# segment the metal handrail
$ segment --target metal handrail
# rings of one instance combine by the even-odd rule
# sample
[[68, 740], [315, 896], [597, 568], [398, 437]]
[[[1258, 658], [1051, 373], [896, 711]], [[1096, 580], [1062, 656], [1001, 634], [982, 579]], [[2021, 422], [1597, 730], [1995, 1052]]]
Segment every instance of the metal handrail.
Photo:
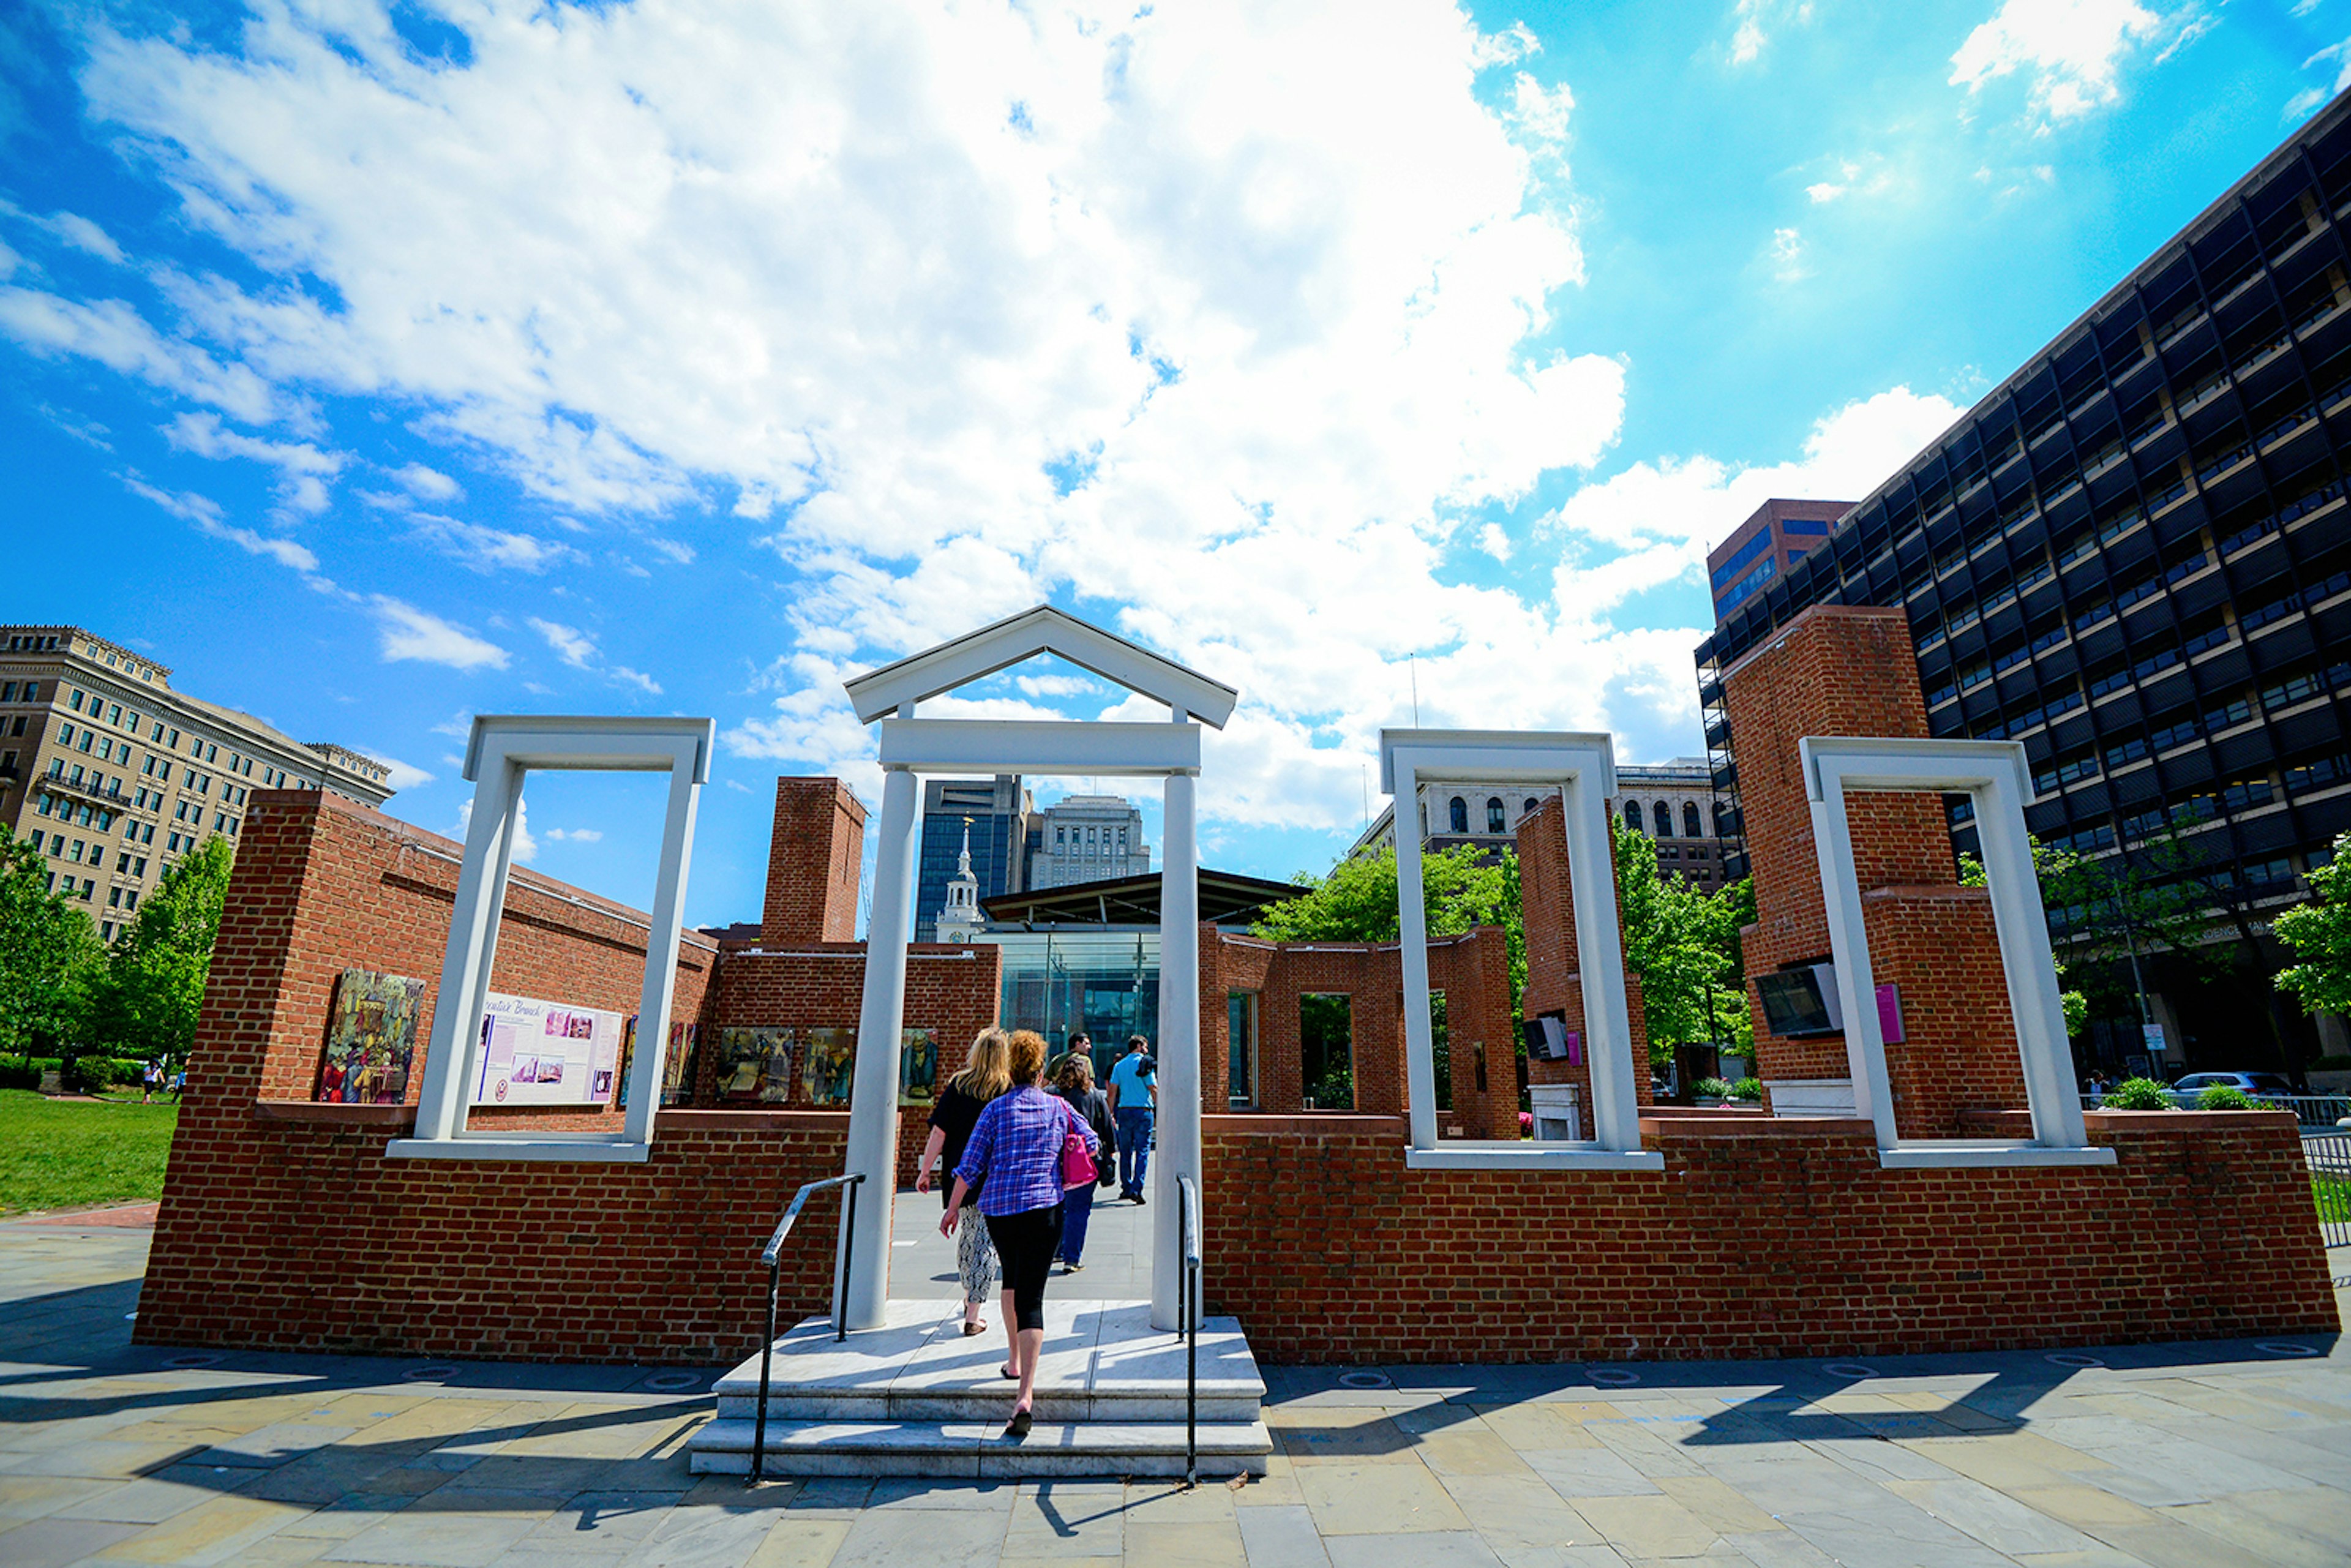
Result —
[[1196, 1427], [1197, 1296], [1202, 1260], [1199, 1244], [1200, 1226], [1196, 1185], [1189, 1176], [1178, 1175], [1176, 1179], [1179, 1194], [1179, 1246], [1184, 1271], [1182, 1301], [1179, 1311], [1179, 1332], [1186, 1343], [1186, 1486], [1197, 1484]]
[[853, 1225], [857, 1187], [865, 1179], [862, 1173], [854, 1173], [805, 1184], [798, 1189], [760, 1255], [770, 1274], [755, 1426], [755, 1440], [748, 1485], [763, 1480], [764, 1449], [774, 1343], [776, 1339], [781, 1249], [810, 1196], [837, 1187], [843, 1190], [841, 1232], [844, 1241], [837, 1244], [832, 1315], [838, 1341], [845, 1339], [847, 1301], [852, 1249], [845, 1240]]

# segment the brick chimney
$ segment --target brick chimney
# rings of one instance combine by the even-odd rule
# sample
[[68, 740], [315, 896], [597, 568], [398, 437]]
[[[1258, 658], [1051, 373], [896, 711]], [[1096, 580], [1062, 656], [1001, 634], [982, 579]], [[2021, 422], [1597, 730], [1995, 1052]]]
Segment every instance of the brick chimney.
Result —
[[771, 947], [854, 940], [861, 881], [865, 809], [844, 782], [831, 777], [778, 777], [761, 933], [762, 946]]

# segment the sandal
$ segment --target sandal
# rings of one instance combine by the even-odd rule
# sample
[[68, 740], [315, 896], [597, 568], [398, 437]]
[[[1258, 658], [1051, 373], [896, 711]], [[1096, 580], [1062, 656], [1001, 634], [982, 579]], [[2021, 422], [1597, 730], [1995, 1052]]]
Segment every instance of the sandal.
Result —
[[977, 1335], [984, 1332], [985, 1325], [980, 1322], [966, 1320], [962, 1325], [962, 1333], [965, 1337], [969, 1337]]
[[1008, 1365], [999, 1368], [999, 1375], [1008, 1380], [1018, 1381], [1019, 1375], [1018, 1372]]
[[1019, 1410], [1015, 1413], [1008, 1424], [1005, 1432], [1006, 1437], [1013, 1438], [1024, 1438], [1029, 1435], [1032, 1426], [1032, 1413], [1028, 1410]]

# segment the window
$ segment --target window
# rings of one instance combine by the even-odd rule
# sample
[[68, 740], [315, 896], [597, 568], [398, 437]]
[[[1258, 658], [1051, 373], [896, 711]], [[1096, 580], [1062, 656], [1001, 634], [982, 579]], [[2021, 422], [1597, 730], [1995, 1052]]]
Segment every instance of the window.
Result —
[[68, 858], [73, 862], [79, 862], [84, 859], [85, 841], [78, 839], [71, 841]]
[[127, 891], [125, 899], [124, 907], [127, 911], [135, 911], [138, 905], [139, 895], [139, 890], [135, 888]]
[[1699, 809], [1695, 801], [1687, 801], [1684, 805], [1684, 836], [1692, 839], [1705, 838]]
[[1652, 806], [1652, 815], [1656, 837], [1663, 839], [1672, 837], [1674, 831], [1671, 809], [1668, 803], [1663, 800], [1656, 800]]
[[1352, 1070], [1352, 998], [1346, 994], [1308, 994], [1301, 996], [1301, 1078], [1303, 1098], [1309, 1110], [1353, 1110], [1355, 1103]]
[[1257, 1024], [1259, 998], [1256, 992], [1232, 991], [1228, 997], [1228, 1106], [1234, 1109], [1251, 1109], [1257, 1103]]
[[1450, 801], [1448, 810], [1448, 820], [1449, 831], [1453, 833], [1465, 835], [1468, 832], [1468, 810], [1465, 799], [1456, 795]]
[[1632, 831], [1638, 832], [1642, 831], [1643, 820], [1640, 807], [1637, 802], [1627, 800], [1624, 807], [1624, 814], [1626, 824]]
[[78, 688], [70, 693], [69, 706], [73, 712], [80, 712], [83, 706], [85, 694]]
[[204, 760], [208, 763], [217, 762], [218, 750], [216, 745], [207, 745], [204, 748]]
[[[117, 909], [120, 908], [122, 890], [119, 886], [110, 889], [110, 894], [109, 907]], [[111, 925], [110, 922], [106, 935], [110, 938], [111, 935]]]
[[1525, 800], [1523, 809], [1523, 814], [1531, 815], [1539, 809], [1539, 801], [1537, 798], [1530, 797]]
[[38, 701], [39, 687], [37, 682], [27, 682], [24, 687], [23, 700], [28, 703]]
[[1497, 797], [1489, 799], [1486, 808], [1486, 821], [1487, 831], [1490, 834], [1498, 834], [1505, 831], [1505, 809], [1500, 799]]
[[110, 705], [107, 723], [119, 727], [120, 726], [122, 710], [120, 705]]
[[0, 683], [0, 702], [15, 701], [16, 691], [16, 683], [13, 681]]

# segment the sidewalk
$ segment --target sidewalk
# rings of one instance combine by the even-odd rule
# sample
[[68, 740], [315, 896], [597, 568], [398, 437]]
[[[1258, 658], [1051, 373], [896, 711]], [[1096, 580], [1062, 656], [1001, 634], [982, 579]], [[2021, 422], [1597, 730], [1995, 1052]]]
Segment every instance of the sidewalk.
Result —
[[281, 1564], [314, 1562], [556, 1568], [922, 1568], [1039, 1562], [1305, 1568], [1564, 1568], [1691, 1560], [1752, 1565], [2228, 1564], [2343, 1563], [2351, 1500], [2351, 1352], [2314, 1341], [1873, 1360], [1872, 1364], [1769, 1363], [1269, 1371], [1268, 1418], [1282, 1446], [1263, 1482], [1185, 1493], [1165, 1483], [1056, 1482], [1029, 1486], [820, 1480], [758, 1488], [686, 1474], [684, 1440], [710, 1413], [709, 1372], [172, 1352], [128, 1343], [147, 1233], [133, 1228], [0, 1223], [0, 1561], [20, 1568], [92, 1563]]

